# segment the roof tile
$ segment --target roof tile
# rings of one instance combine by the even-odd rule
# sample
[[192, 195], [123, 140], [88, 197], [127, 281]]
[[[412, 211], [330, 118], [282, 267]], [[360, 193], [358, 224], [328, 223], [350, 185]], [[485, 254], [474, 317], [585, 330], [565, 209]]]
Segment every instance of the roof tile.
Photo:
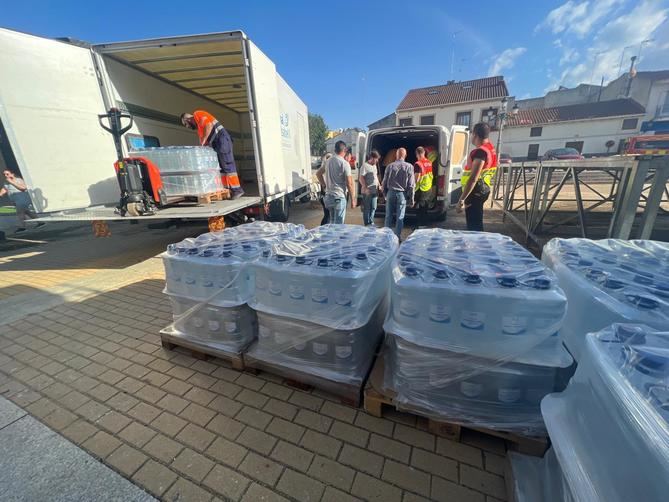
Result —
[[639, 115], [645, 113], [644, 107], [634, 100], [629, 98], [614, 100], [546, 108], [520, 109], [516, 115], [509, 115], [507, 120], [506, 127], [518, 127], [539, 124], [545, 124], [595, 118], [600, 118], [630, 115]]
[[413, 89], [409, 90], [404, 98], [397, 108], [398, 111], [425, 107], [438, 106], [501, 98], [508, 95], [508, 90], [502, 76], [495, 76], [475, 80], [456, 82], [436, 86]]

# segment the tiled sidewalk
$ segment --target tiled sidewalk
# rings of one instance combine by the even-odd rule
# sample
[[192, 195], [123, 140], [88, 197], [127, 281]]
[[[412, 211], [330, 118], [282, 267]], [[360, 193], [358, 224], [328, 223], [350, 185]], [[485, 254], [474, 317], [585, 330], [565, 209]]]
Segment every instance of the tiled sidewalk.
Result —
[[503, 474], [504, 445], [486, 436], [471, 436], [465, 445], [434, 436], [414, 416], [392, 413], [385, 419], [374, 418], [318, 391], [307, 393], [291, 388], [272, 375], [240, 373], [218, 360], [203, 361], [161, 348], [158, 332], [172, 320], [169, 304], [161, 293], [163, 280], [159, 275], [79, 302], [70, 302], [0, 327], [0, 393], [155, 496], [171, 501], [228, 500], [259, 501], [323, 501], [374, 500], [387, 502], [428, 500], [493, 502], [505, 498]]

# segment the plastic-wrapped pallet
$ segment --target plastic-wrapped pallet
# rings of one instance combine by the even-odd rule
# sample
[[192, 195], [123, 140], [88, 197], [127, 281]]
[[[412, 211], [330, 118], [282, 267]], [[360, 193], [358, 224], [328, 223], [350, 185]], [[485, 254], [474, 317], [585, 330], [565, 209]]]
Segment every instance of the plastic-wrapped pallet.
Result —
[[507, 452], [507, 460], [511, 468], [511, 476], [507, 475], [507, 483], [512, 480], [513, 499], [509, 502], [575, 502], [556, 457], [554, 450], [550, 448], [542, 458], [526, 455], [512, 451]]
[[326, 225], [306, 232], [300, 236], [276, 243], [255, 262], [255, 292], [249, 303], [258, 312], [260, 337], [244, 357], [248, 364], [355, 399], [359, 396], [362, 383], [371, 365], [382, 334], [382, 324], [386, 313], [390, 266], [399, 244], [391, 229], [377, 229], [346, 225]]
[[131, 155], [135, 157], [145, 157], [152, 161], [159, 169], [165, 195], [169, 197], [178, 196], [194, 196], [221, 191], [223, 187], [218, 160], [216, 153], [212, 148], [201, 146], [170, 146], [166, 147], [152, 147], [131, 151]]
[[352, 396], [357, 395], [372, 363], [383, 332], [383, 321], [387, 308], [387, 301], [382, 301], [377, 307], [369, 321], [362, 327], [354, 329], [334, 329], [309, 322], [268, 314], [258, 311], [259, 333], [258, 342], [249, 349], [245, 356], [246, 363], [251, 366], [255, 366], [290, 377], [299, 374], [301, 383], [310, 384], [331, 392], [341, 394], [342, 386], [350, 387]]
[[639, 501], [650, 502], [666, 501], [669, 490], [669, 331], [660, 332], [646, 326], [630, 324], [615, 324], [610, 327], [586, 336], [583, 352], [575, 375], [564, 392], [547, 396], [542, 402], [542, 411], [557, 459], [575, 500], [617, 502]]
[[258, 311], [310, 322], [335, 329], [355, 329], [366, 325], [378, 305], [388, 292], [390, 268], [398, 246], [398, 240], [389, 228], [378, 229], [354, 225], [324, 225], [308, 231], [295, 238], [284, 239], [272, 246], [272, 250], [264, 252], [261, 258], [254, 262], [255, 278], [255, 293], [249, 304]]
[[226, 229], [221, 232], [205, 233], [194, 239], [189, 238], [179, 243], [169, 245], [167, 251], [161, 255], [165, 267], [166, 283], [164, 291], [170, 298], [173, 306], [174, 322], [165, 332], [174, 336], [181, 336], [206, 346], [227, 352], [239, 353], [255, 339], [257, 334], [257, 321], [255, 312], [246, 305], [253, 294], [254, 280], [252, 263], [271, 247], [273, 243], [286, 237], [296, 237], [304, 232], [304, 226], [282, 223], [256, 222]]
[[539, 406], [540, 401], [545, 394], [564, 388], [572, 370], [573, 361], [556, 336], [566, 310], [566, 298], [556, 283], [555, 275], [528, 252], [509, 238], [498, 234], [431, 229], [414, 232], [401, 247], [394, 264], [391, 291], [391, 307], [385, 323], [388, 351], [385, 386], [396, 392], [398, 405], [443, 420], [475, 426], [536, 435], [545, 432]]
[[597, 331], [616, 322], [642, 323], [661, 329], [669, 325], [669, 244], [644, 240], [628, 241], [611, 239], [595, 241], [580, 238], [564, 239], [551, 239], [544, 248], [542, 260], [554, 270], [568, 298], [567, 315], [560, 334], [571, 353], [578, 360], [582, 349], [585, 333]]
[[546, 431], [540, 408], [541, 399], [549, 393], [564, 389], [573, 371], [573, 359], [554, 336], [524, 354], [518, 354], [510, 360], [487, 359], [440, 348], [433, 344], [412, 343], [399, 336], [388, 334], [386, 341], [386, 365], [384, 379], [385, 388], [396, 395], [396, 401], [401, 408], [444, 421], [477, 427], [512, 432], [529, 436], [544, 436]]

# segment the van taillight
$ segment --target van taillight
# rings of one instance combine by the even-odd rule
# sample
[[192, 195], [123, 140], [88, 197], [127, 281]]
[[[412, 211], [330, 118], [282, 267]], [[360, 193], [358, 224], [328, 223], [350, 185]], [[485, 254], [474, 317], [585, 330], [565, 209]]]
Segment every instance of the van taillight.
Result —
[[437, 179], [437, 190], [438, 196], [444, 196], [445, 194], [445, 190], [446, 176], [444, 175], [440, 175]]

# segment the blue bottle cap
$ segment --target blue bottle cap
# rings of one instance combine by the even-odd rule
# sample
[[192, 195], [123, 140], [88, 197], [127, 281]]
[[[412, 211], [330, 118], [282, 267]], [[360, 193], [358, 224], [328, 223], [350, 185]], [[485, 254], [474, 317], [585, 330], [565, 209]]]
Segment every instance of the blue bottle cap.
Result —
[[343, 269], [351, 269], [353, 266], [352, 262], [350, 261], [343, 261], [341, 265]]
[[329, 264], [329, 260], [326, 258], [319, 258], [317, 262], [317, 266], [320, 267], [327, 267]]
[[462, 277], [464, 281], [470, 284], [480, 284], [482, 281], [480, 275], [476, 274], [466, 274]]
[[303, 256], [297, 256], [295, 262], [298, 264], [305, 264], [306, 262], [306, 258]]
[[269, 257], [270, 255], [270, 250], [266, 249], [262, 251], [262, 256], [265, 257]]
[[501, 286], [509, 288], [515, 287], [519, 284], [517, 278], [510, 276], [503, 276], [498, 278], [497, 277], [497, 281]]
[[596, 281], [600, 281], [606, 277], [606, 273], [602, 270], [600, 269], [596, 269], [592, 268], [594, 269], [589, 269], [586, 273], [586, 277], [591, 280]]
[[285, 255], [278, 254], [277, 256], [276, 254], [276, 260], [280, 262], [283, 262], [287, 261], [289, 257]]
[[361, 252], [356, 254], [356, 259], [361, 260], [366, 260], [367, 258], [367, 254]]
[[534, 278], [533, 287], [536, 289], [543, 289], [541, 290], [549, 289], [551, 286], [551, 281], [549, 278], [543, 277], [539, 277], [535, 279]]
[[633, 295], [627, 295], [627, 299], [632, 303], [641, 309], [648, 310], [653, 310], [659, 307], [659, 302], [653, 298], [647, 296], [637, 295], [631, 294]]
[[653, 283], [652, 279], [646, 276], [642, 275], [637, 275], [634, 277], [634, 281], [638, 284], [645, 285], [649, 285]]
[[586, 266], [586, 267], [594, 265], [593, 264], [593, 262], [591, 260], [581, 259], [578, 261], [578, 265], [581, 266]]
[[415, 267], [410, 266], [405, 269], [405, 274], [410, 277], [413, 277], [418, 275], [420, 271], [419, 269]]
[[607, 288], [614, 290], [618, 290], [622, 289], [625, 285], [625, 283], [619, 280], [608, 278], [604, 281], [603, 285]]
[[230, 251], [223, 251], [222, 253], [222, 257], [226, 258], [232, 256], [232, 252]]
[[436, 270], [433, 275], [436, 279], [448, 279], [449, 277], [449, 275], [447, 271], [442, 269], [438, 269], [440, 270]]
[[205, 249], [200, 255], [200, 256], [205, 257], [211, 257], [214, 255], [214, 251], [210, 249]]

